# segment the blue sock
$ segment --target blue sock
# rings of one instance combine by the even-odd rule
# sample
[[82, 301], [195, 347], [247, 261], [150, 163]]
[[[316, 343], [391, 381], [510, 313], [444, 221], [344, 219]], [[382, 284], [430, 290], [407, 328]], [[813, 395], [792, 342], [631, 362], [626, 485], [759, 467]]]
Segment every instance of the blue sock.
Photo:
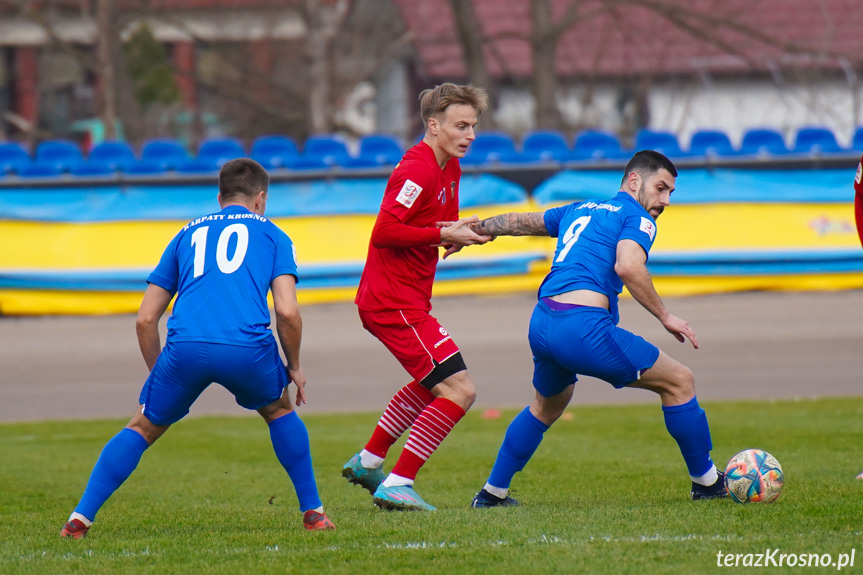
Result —
[[713, 464], [709, 455], [712, 445], [709, 428], [705, 412], [699, 405], [695, 397], [685, 404], [673, 406], [662, 406], [666, 427], [669, 433], [677, 442], [687, 466], [690, 476], [699, 477], [708, 472]]
[[540, 444], [544, 433], [550, 428], [532, 414], [528, 407], [518, 414], [509, 426], [488, 480], [489, 485], [501, 488], [508, 488], [515, 473], [523, 469]]
[[132, 473], [137, 466], [143, 453], [149, 446], [146, 440], [137, 432], [128, 428], [124, 428], [107, 443], [103, 449], [92, 472], [83, 496], [75, 510], [92, 521], [101, 507]]
[[288, 474], [293, 484], [298, 498], [301, 512], [322, 506], [317, 489], [312, 464], [308, 432], [304, 424], [295, 411], [269, 423], [270, 436], [276, 456]]

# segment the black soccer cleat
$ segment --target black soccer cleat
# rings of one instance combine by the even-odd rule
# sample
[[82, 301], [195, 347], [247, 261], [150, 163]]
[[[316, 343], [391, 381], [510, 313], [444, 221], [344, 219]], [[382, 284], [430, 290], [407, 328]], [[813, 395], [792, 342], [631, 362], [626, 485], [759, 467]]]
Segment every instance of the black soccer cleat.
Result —
[[704, 486], [693, 482], [690, 495], [691, 500], [698, 500], [717, 499], [728, 498], [729, 496], [725, 483], [725, 476], [723, 472], [717, 471], [718, 477], [715, 483], [710, 486]]
[[504, 498], [497, 497], [484, 489], [482, 489], [475, 497], [471, 504], [472, 508], [506, 507], [513, 507], [521, 505], [518, 501], [508, 495]]

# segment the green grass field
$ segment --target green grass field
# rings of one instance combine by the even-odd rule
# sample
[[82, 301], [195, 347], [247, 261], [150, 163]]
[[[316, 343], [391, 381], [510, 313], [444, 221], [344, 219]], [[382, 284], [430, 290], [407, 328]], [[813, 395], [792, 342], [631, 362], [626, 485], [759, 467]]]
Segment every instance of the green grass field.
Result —
[[[433, 513], [401, 513], [378, 511], [365, 491], [340, 477], [340, 466], [362, 446], [376, 420], [376, 414], [306, 415], [320, 491], [327, 511], [338, 527], [336, 532], [310, 533], [302, 530], [294, 493], [270, 446], [265, 424], [258, 417], [202, 417], [180, 422], [146, 453], [136, 472], [102, 510], [88, 538], [76, 542], [59, 538], [58, 531], [78, 500], [101, 447], [125, 421], [15, 423], [0, 425], [0, 520], [0, 573], [353, 573], [696, 573], [717, 569], [717, 553], [754, 554], [777, 548], [787, 554], [849, 554], [855, 549], [854, 573], [863, 569], [863, 482], [854, 478], [863, 468], [863, 398], [705, 404], [712, 427], [715, 457], [720, 467], [741, 448], [760, 447], [776, 455], [785, 470], [786, 486], [777, 503], [739, 505], [729, 500], [697, 502], [688, 500], [689, 480], [675, 443], [666, 433], [659, 406], [571, 408], [572, 418], [555, 424], [526, 470], [516, 476], [512, 488], [524, 506], [513, 509], [471, 510], [467, 505], [484, 483], [513, 410], [491, 420], [471, 411], [420, 473], [417, 490], [440, 511]], [[773, 571], [835, 572], [838, 568], [769, 568]], [[385, 469], [389, 469], [399, 451], [394, 449]]]

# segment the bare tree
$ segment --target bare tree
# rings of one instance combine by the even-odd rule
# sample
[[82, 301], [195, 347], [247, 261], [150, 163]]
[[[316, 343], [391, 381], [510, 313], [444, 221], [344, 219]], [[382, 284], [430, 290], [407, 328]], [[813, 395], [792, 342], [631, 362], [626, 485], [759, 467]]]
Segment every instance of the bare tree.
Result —
[[[497, 92], [496, 85], [488, 71], [483, 52], [484, 42], [480, 26], [474, 10], [473, 3], [462, 0], [448, 0], [454, 16], [457, 37], [461, 47], [469, 81], [474, 85], [482, 87], [486, 90], [492, 103], [497, 100]], [[497, 123], [493, 108], [489, 108], [483, 115], [483, 128], [491, 130], [497, 129]]]
[[330, 107], [331, 99], [331, 57], [332, 43], [338, 31], [341, 27], [350, 5], [349, 0], [337, 0], [329, 9], [331, 13], [326, 13], [319, 0], [305, 0], [303, 6], [303, 14], [307, 29], [306, 46], [305, 53], [309, 76], [309, 132], [314, 133], [324, 133], [330, 131], [332, 115]]
[[115, 126], [117, 115], [117, 81], [115, 61], [115, 55], [119, 38], [116, 27], [116, 16], [114, 8], [114, 0], [97, 0], [96, 7], [96, 41], [99, 83], [101, 93], [100, 104], [100, 115], [107, 139], [116, 139], [117, 136]]

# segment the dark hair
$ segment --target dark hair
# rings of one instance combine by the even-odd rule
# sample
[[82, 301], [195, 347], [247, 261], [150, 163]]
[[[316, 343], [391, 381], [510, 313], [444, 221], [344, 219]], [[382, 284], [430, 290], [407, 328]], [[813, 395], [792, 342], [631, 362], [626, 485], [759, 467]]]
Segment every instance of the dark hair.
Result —
[[233, 200], [238, 196], [244, 196], [248, 198], [253, 198], [261, 191], [267, 191], [269, 182], [269, 175], [263, 166], [250, 158], [237, 158], [227, 162], [222, 166], [219, 176], [219, 191], [223, 200]]
[[445, 83], [422, 91], [419, 95], [421, 116], [424, 126], [427, 126], [430, 118], [442, 114], [449, 106], [463, 104], [472, 106], [478, 114], [486, 110], [488, 106], [488, 96], [485, 90], [471, 85], [458, 85], [451, 83]]
[[629, 161], [626, 166], [621, 186], [624, 185], [630, 173], [635, 172], [645, 179], [662, 169], [667, 170], [675, 179], [678, 175], [678, 171], [672, 162], [664, 155], [658, 152], [651, 150], [643, 150], [636, 153]]

